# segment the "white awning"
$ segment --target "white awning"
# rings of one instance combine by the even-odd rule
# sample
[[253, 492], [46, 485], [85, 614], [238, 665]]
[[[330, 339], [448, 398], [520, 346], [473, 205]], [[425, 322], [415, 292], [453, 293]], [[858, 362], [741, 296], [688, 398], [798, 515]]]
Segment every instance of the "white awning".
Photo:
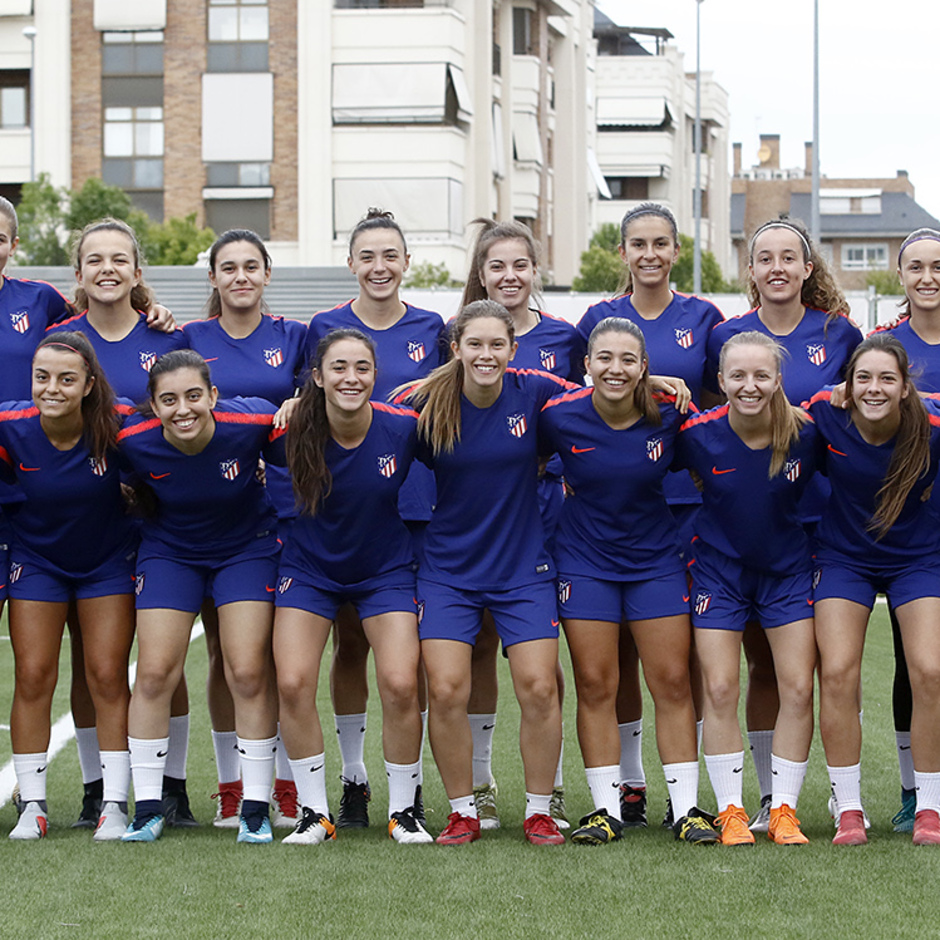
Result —
[[430, 63], [375, 63], [333, 64], [332, 115], [334, 124], [385, 123], [442, 123], [445, 117], [448, 71], [451, 77], [458, 104], [458, 118], [468, 119], [472, 112], [468, 87], [461, 70], [442, 62]]
[[499, 102], [493, 102], [492, 107], [493, 132], [492, 139], [492, 171], [495, 178], [502, 179], [506, 177], [505, 144], [503, 129], [503, 112]]
[[467, 122], [472, 117], [473, 113], [472, 101], [463, 71], [453, 64], [447, 64], [448, 72], [456, 95], [458, 107], [458, 120]]
[[514, 112], [512, 118], [515, 157], [516, 161], [535, 163], [540, 165], [544, 162], [538, 123], [536, 115], [528, 112]]
[[130, 31], [161, 30], [165, 29], [167, 20], [166, 0], [110, 0], [94, 0], [94, 28], [99, 31]]
[[[258, 73], [207, 73], [202, 76], [202, 159], [206, 162], [270, 162], [273, 158], [273, 76], [270, 72]], [[250, 132], [246, 132], [244, 122], [233, 119], [233, 115], [250, 115]]]
[[672, 117], [667, 101], [661, 97], [599, 97], [597, 101], [597, 124], [603, 126], [644, 126], [655, 127], [661, 125]]
[[338, 179], [333, 180], [334, 208], [334, 230], [337, 236], [344, 239], [362, 217], [369, 206], [380, 206], [394, 212], [396, 220], [410, 236], [461, 237], [463, 233], [464, 213], [462, 184], [454, 179], [440, 177], [434, 178]]
[[612, 199], [613, 197], [602, 171], [597, 159], [595, 151], [590, 146], [587, 150], [587, 164], [596, 186], [601, 197], [608, 199]]

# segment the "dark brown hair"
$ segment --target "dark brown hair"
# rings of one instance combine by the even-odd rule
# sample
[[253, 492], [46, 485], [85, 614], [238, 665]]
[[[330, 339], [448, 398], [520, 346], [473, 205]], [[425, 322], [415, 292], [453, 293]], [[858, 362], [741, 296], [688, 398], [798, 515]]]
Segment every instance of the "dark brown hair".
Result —
[[349, 242], [349, 256], [352, 256], [355, 241], [362, 232], [383, 228], [395, 231], [401, 239], [404, 252], [407, 256], [407, 244], [402, 230], [391, 211], [384, 210], [374, 207], [370, 207], [365, 215], [356, 225], [351, 232]]
[[[82, 259], [82, 249], [88, 236], [104, 231], [115, 231], [127, 236], [132, 246], [135, 270], [141, 268], [143, 264], [141, 249], [135, 232], [126, 222], [110, 217], [88, 224], [74, 239], [72, 253], [72, 262], [76, 271], [80, 271]], [[152, 289], [142, 280], [131, 290], [130, 299], [131, 306], [138, 311], [149, 312], [154, 303], [154, 295]], [[75, 288], [74, 306], [80, 311], [88, 309], [88, 297], [85, 288], [80, 285]]]
[[[622, 248], [626, 246], [628, 226], [634, 221], [645, 216], [654, 216], [663, 219], [669, 226], [674, 245], [678, 248], [680, 244], [676, 219], [672, 212], [664, 206], [651, 202], [643, 202], [625, 213], [620, 224], [620, 244]], [[615, 294], [620, 297], [633, 291], [632, 276], [629, 265], [625, 263], [620, 283]]]
[[[247, 242], [259, 251], [266, 273], [272, 269], [272, 259], [261, 237], [252, 230], [242, 229], [230, 229], [221, 234], [211, 246], [209, 254], [209, 270], [214, 274], [219, 251], [227, 245], [239, 242]], [[203, 309], [204, 317], [209, 318], [216, 318], [220, 316], [222, 311], [220, 294], [217, 287], [213, 286], [208, 299]], [[262, 297], [262, 310], [267, 311], [267, 305]]]

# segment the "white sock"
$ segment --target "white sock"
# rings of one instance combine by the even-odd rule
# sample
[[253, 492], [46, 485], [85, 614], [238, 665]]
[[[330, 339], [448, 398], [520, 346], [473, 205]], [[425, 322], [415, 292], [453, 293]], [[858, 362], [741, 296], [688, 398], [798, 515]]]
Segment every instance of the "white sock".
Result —
[[646, 786], [646, 781], [642, 755], [642, 744], [643, 722], [642, 718], [635, 721], [623, 723], [618, 725], [621, 746], [620, 753], [620, 782], [635, 788], [642, 788]]
[[563, 728], [558, 762], [556, 768], [556, 772], [553, 785], [555, 789], [562, 789], [564, 785], [563, 780], [563, 767], [564, 745]]
[[535, 815], [550, 815], [550, 810], [551, 794], [534, 794], [526, 791], [526, 803], [525, 820]]
[[923, 810], [932, 810], [940, 812], [940, 773], [924, 773], [914, 770], [915, 785], [917, 793], [916, 809], [918, 813]]
[[88, 728], [75, 728], [75, 735], [83, 783], [86, 784], [101, 779], [101, 764], [96, 727]]
[[478, 815], [473, 795], [470, 795], [449, 800], [451, 811], [460, 815], [476, 819]]
[[827, 764], [827, 769], [830, 779], [832, 791], [837, 803], [839, 815], [848, 810], [854, 810], [863, 811], [860, 790], [860, 762], [853, 765], [834, 767]]
[[772, 793], [774, 785], [772, 776], [771, 759], [773, 738], [774, 732], [770, 730], [759, 730], [755, 731], [748, 731], [747, 735], [754, 764], [757, 774], [760, 794], [762, 798]]
[[185, 780], [189, 742], [190, 720], [189, 714], [177, 716], [171, 716], [169, 727], [169, 746], [166, 764], [165, 775], [176, 779]]
[[602, 810], [616, 819], [620, 819], [619, 776], [619, 765], [610, 765], [585, 768], [587, 780], [595, 810]]
[[342, 761], [341, 777], [353, 783], [363, 784], [368, 782], [367, 771], [364, 762], [364, 748], [367, 717], [365, 713], [346, 715], [335, 715], [334, 720]]
[[292, 775], [290, 762], [281, 736], [280, 723], [278, 723], [278, 732], [276, 742], [277, 750], [275, 756], [275, 775], [276, 779], [289, 781], [293, 779]]
[[416, 787], [418, 783], [420, 770], [420, 761], [410, 764], [397, 764], [385, 761], [385, 769], [388, 780], [389, 794], [389, 818], [394, 813], [413, 807]]
[[24, 803], [46, 800], [47, 761], [47, 752], [38, 752], [26, 754], [13, 754], [13, 762], [21, 798]]
[[696, 806], [698, 791], [698, 784], [699, 766], [697, 761], [690, 761], [663, 765], [670, 800], [673, 811], [673, 817], [677, 821], [682, 817], [688, 815], [690, 809]]
[[239, 756], [237, 748], [237, 736], [235, 731], [218, 731], [212, 730], [212, 736], [219, 784], [231, 783], [239, 780]]
[[702, 753], [703, 730], [704, 726], [704, 719], [698, 719], [696, 722], [696, 730], [697, 752]]
[[705, 754], [704, 758], [710, 781], [715, 795], [719, 813], [723, 812], [730, 806], [743, 807], [743, 778], [744, 750], [736, 752], [711, 755]]
[[915, 787], [913, 756], [911, 750], [910, 732], [895, 731], [895, 735], [902, 789], [910, 790]]
[[110, 802], [127, 803], [130, 784], [130, 753], [126, 750], [122, 751], [101, 751], [101, 766], [103, 781], [103, 802]]
[[153, 739], [144, 739], [128, 737], [131, 770], [134, 787], [135, 802], [162, 800], [162, 787], [166, 758], [169, 745], [168, 737]]
[[771, 807], [776, 809], [785, 804], [795, 810], [805, 777], [808, 761], [798, 762], [790, 761], [773, 754], [772, 759], [773, 788]]
[[428, 714], [428, 710], [424, 709], [420, 714], [422, 725], [422, 732], [420, 749], [419, 754], [419, 759], [418, 784], [423, 786], [423, 757], [427, 736]]
[[301, 805], [325, 816], [329, 817], [329, 812], [326, 789], [325, 754], [320, 754], [297, 760], [290, 760], [291, 771], [297, 787], [299, 801]]
[[245, 739], [239, 736], [237, 740], [240, 756], [241, 777], [243, 782], [243, 799], [265, 803], [269, 802], [274, 767], [276, 746], [276, 735], [263, 739]]
[[493, 784], [492, 765], [492, 745], [497, 715], [493, 714], [468, 714], [471, 729], [473, 748], [473, 788]]

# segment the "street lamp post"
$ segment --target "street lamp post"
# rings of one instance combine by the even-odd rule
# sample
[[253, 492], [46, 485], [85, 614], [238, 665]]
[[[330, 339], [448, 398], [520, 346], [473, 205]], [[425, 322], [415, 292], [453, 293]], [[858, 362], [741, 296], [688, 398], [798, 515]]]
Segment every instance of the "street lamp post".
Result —
[[35, 156], [36, 125], [35, 118], [35, 42], [37, 31], [34, 26], [23, 27], [22, 33], [30, 43], [31, 50], [30, 63], [29, 102], [30, 144], [30, 182], [34, 182], [36, 177], [35, 170], [36, 163]]
[[702, 271], [701, 250], [702, 195], [701, 190], [701, 166], [702, 144], [701, 119], [701, 76], [700, 53], [700, 15], [702, 0], [696, 0], [696, 93], [694, 135], [695, 178], [693, 210], [694, 214], [693, 284], [693, 293], [700, 294], [702, 289], [701, 278]]
[[816, 245], [820, 245], [821, 233], [820, 204], [820, 158], [819, 151], [820, 147], [819, 130], [819, 0], [814, 0], [814, 39], [813, 56], [814, 60], [813, 75], [813, 136], [811, 196], [811, 220], [810, 231], [812, 239]]

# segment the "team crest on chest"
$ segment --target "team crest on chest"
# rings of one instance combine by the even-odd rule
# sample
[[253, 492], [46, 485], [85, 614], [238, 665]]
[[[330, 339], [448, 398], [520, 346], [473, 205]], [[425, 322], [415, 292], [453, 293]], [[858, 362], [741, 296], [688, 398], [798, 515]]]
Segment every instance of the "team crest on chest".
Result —
[[800, 477], [801, 469], [801, 459], [790, 459], [792, 460], [787, 460], [784, 466], [784, 473], [786, 478], [790, 483], [794, 482]]
[[646, 443], [647, 455], [650, 460], [654, 462], [659, 460], [663, 454], [663, 438], [654, 438], [652, 439], [648, 439]]
[[424, 343], [420, 341], [408, 341], [407, 346], [407, 352], [408, 358], [415, 362], [421, 362], [426, 356], [426, 352]]
[[808, 360], [816, 366], [821, 366], [827, 359], [825, 344], [809, 344], [806, 348]]
[[28, 310], [24, 309], [10, 314], [11, 322], [13, 329], [17, 332], [23, 334], [27, 332], [30, 326]]
[[527, 430], [527, 422], [525, 414], [517, 414], [506, 417], [510, 433], [515, 437], [520, 438], [524, 436]]
[[555, 369], [557, 363], [555, 351], [551, 349], [540, 349], [539, 351], [540, 361], [542, 369], [549, 372]]
[[222, 477], [233, 482], [238, 477], [240, 469], [238, 459], [231, 459], [220, 462], [220, 470]]
[[10, 564], [9, 577], [10, 583], [14, 583], [19, 580], [23, 571], [23, 567], [22, 563], [15, 562]]
[[276, 368], [282, 365], [283, 361], [283, 355], [281, 347], [269, 349], [263, 350], [263, 357], [265, 362], [272, 368]]
[[100, 477], [106, 474], [108, 467], [106, 458], [97, 459], [93, 457], [89, 457], [89, 465], [92, 471], [95, 475]]
[[390, 478], [394, 475], [397, 469], [397, 462], [396, 455], [393, 453], [380, 456], [377, 458], [378, 470], [383, 477]]
[[139, 351], [139, 363], [141, 368], [145, 371], [149, 373], [156, 361], [157, 357], [156, 353], [148, 351]]
[[682, 348], [687, 349], [692, 347], [694, 339], [692, 328], [681, 328], [674, 331], [677, 344]]
[[706, 613], [710, 606], [713, 594], [705, 592], [700, 592], [696, 595], [694, 609], [695, 613], [700, 616]]
[[557, 586], [558, 600], [559, 604], [566, 604], [570, 598], [572, 585], [571, 581], [565, 580], [559, 580]]

